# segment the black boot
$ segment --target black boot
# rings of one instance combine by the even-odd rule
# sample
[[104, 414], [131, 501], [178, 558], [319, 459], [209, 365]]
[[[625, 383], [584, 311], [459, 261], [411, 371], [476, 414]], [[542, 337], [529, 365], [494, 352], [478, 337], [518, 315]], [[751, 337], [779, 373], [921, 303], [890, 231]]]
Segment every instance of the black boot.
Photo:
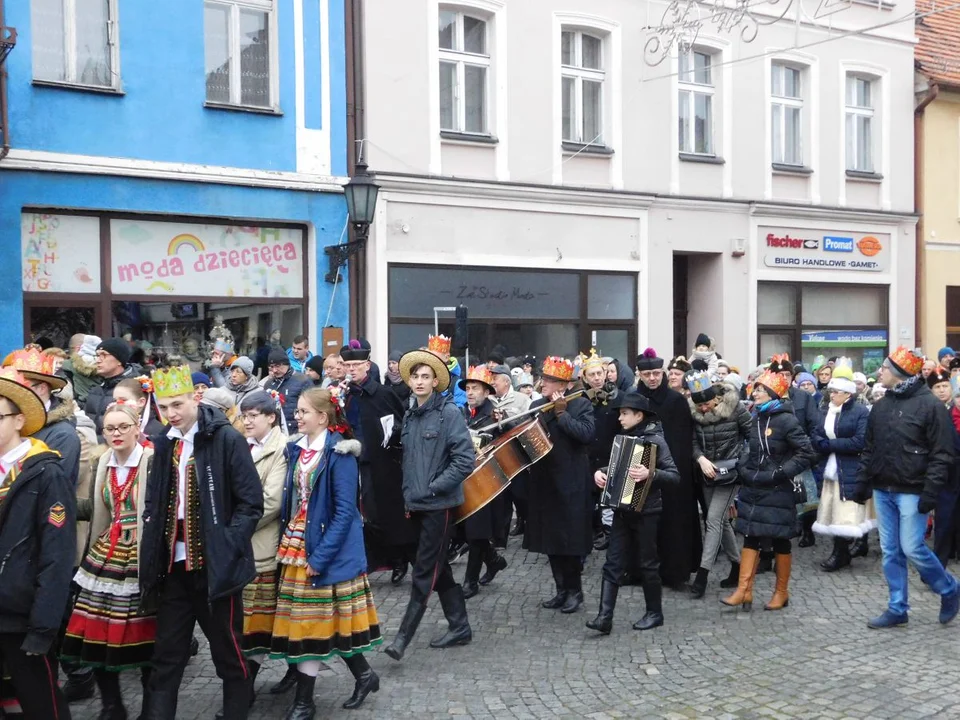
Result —
[[605, 579], [602, 580], [601, 589], [600, 604], [598, 614], [594, 620], [586, 622], [586, 627], [599, 632], [605, 635], [609, 635], [612, 629], [612, 623], [614, 611], [619, 590], [619, 586]]
[[199, 642], [196, 637], [192, 637], [190, 644], [190, 657], [196, 657], [199, 653]]
[[559, 609], [565, 605], [567, 598], [567, 592], [564, 582], [564, 576], [558, 559], [550, 556], [549, 560], [556, 585], [557, 593], [553, 598], [541, 602], [542, 607], [546, 609]]
[[454, 586], [439, 595], [441, 606], [448, 623], [448, 631], [440, 637], [432, 640], [430, 644], [432, 648], [445, 648], [468, 644], [472, 639], [472, 632], [468, 620], [463, 589], [459, 586]]
[[646, 612], [640, 620], [633, 625], [633, 629], [638, 630], [649, 630], [663, 625], [664, 621], [664, 617], [662, 613], [662, 586], [658, 583], [644, 583], [643, 589], [646, 607]]
[[271, 687], [268, 692], [271, 694], [283, 694], [289, 691], [296, 685], [297, 675], [296, 668], [292, 665], [288, 665], [287, 671], [283, 678]]
[[480, 577], [479, 584], [483, 587], [493, 581], [497, 574], [507, 568], [508, 564], [506, 558], [497, 552], [495, 547], [491, 544], [488, 550], [485, 560], [487, 569], [483, 576]]
[[479, 576], [483, 564], [485, 552], [485, 548], [479, 548], [475, 546], [471, 546], [468, 557], [463, 583], [463, 596], [468, 599], [476, 596], [479, 592]]
[[801, 516], [802, 531], [798, 546], [802, 548], [815, 546], [815, 535], [812, 530], [812, 527], [816, 517], [815, 513], [807, 512]]
[[355, 686], [352, 696], [341, 706], [345, 709], [354, 709], [360, 707], [368, 694], [378, 692], [380, 685], [379, 677], [370, 666], [365, 657], [361, 653], [352, 656], [343, 658], [355, 679]]
[[834, 537], [833, 542], [833, 551], [831, 555], [825, 562], [821, 563], [821, 568], [826, 572], [834, 572], [842, 568], [850, 565], [849, 539], [840, 537]]
[[397, 585], [403, 581], [408, 571], [408, 563], [405, 561], [400, 561], [394, 565], [391, 577], [391, 584]]
[[709, 571], [703, 568], [699, 568], [694, 581], [690, 588], [691, 596], [696, 599], [700, 599], [704, 597], [707, 585]]
[[738, 587], [740, 568], [740, 563], [736, 562], [732, 562], [730, 572], [726, 578], [720, 582], [720, 587], [725, 589]]
[[525, 530], [525, 521], [518, 516], [515, 521], [513, 526], [509, 533], [509, 536], [514, 537], [519, 536], [524, 534]]
[[152, 669], [149, 665], [145, 665], [140, 668], [140, 678], [142, 690], [141, 701], [141, 711], [136, 720], [145, 720], [148, 703], [149, 682]]
[[311, 720], [315, 717], [316, 709], [313, 697], [316, 677], [306, 675], [297, 671], [295, 702], [289, 709], [282, 720]]
[[447, 559], [450, 564], [454, 563], [461, 557], [468, 552], [468, 543], [457, 540], [451, 540], [447, 555]]
[[102, 708], [97, 720], [127, 720], [128, 716], [121, 697], [119, 673], [100, 669], [95, 669], [94, 674], [96, 684], [100, 691]]
[[[256, 698], [255, 681], [260, 669], [261, 665], [255, 661], [247, 660], [250, 675], [249, 682], [249, 693], [250, 695], [249, 706], [252, 707]], [[224, 720], [226, 715], [224, 710], [220, 710], [215, 715], [215, 720]]]
[[856, 539], [855, 539], [849, 549], [851, 558], [863, 557], [867, 557], [869, 550], [867, 535], [864, 535]]
[[406, 648], [413, 637], [421, 621], [426, 608], [425, 605], [411, 600], [408, 605], [397, 634], [391, 644], [383, 651], [391, 658], [398, 661], [402, 659]]
[[567, 591], [566, 599], [563, 605], [560, 609], [563, 614], [571, 614], [577, 611], [582, 605], [584, 598], [582, 590], [582, 578], [579, 558], [572, 558], [568, 561], [570, 566], [564, 574], [564, 580]]
[[141, 715], [141, 720], [165, 720], [176, 717], [178, 694], [176, 691], [156, 691], [154, 690], [149, 693], [145, 707]]
[[68, 703], [75, 702], [93, 697], [95, 693], [96, 682], [92, 668], [84, 668], [72, 669], [67, 672], [67, 681], [63, 684], [62, 689], [63, 694]]

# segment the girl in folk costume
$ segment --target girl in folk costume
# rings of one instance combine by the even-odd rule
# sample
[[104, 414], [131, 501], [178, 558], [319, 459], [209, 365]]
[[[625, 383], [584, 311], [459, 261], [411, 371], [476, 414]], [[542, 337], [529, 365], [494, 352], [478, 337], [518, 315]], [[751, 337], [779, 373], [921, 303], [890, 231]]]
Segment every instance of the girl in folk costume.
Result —
[[[141, 433], [148, 438], [154, 437], [167, 431], [168, 429], [161, 419], [154, 397], [154, 388], [152, 380], [145, 376], [130, 378], [121, 381], [114, 387], [113, 394], [114, 402], [134, 405], [139, 417], [138, 423]], [[110, 438], [105, 438], [107, 442], [111, 443]]]
[[376, 610], [367, 576], [362, 526], [357, 500], [359, 474], [357, 458], [361, 449], [341, 414], [340, 400], [328, 390], [314, 388], [304, 391], [299, 398], [296, 419], [303, 439], [287, 446], [288, 470], [281, 511], [282, 534], [277, 558], [282, 567], [270, 655], [298, 665], [296, 701], [283, 720], [311, 720], [316, 712], [312, 693], [321, 662], [337, 655], [343, 658], [356, 680], [353, 694], [343, 707], [356, 709], [370, 692], [379, 690], [379, 678], [361, 654], [382, 641]]
[[114, 403], [108, 407], [104, 416], [103, 432], [110, 449], [100, 458], [96, 474], [91, 532], [92, 543], [74, 579], [81, 590], [68, 625], [61, 653], [62, 659], [93, 667], [102, 702], [101, 720], [121, 720], [128, 717], [121, 700], [119, 671], [140, 666], [145, 677], [152, 654], [156, 630], [155, 617], [139, 614], [138, 551], [142, 527], [141, 512], [154, 448], [138, 443], [140, 419], [134, 404]]

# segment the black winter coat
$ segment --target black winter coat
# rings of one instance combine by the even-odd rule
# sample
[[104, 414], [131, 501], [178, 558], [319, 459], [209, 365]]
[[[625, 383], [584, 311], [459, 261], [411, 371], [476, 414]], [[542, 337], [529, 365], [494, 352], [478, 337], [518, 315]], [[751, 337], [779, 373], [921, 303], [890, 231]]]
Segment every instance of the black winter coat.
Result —
[[845, 402], [836, 418], [834, 426], [835, 439], [828, 438], [825, 431], [825, 424], [829, 406], [820, 410], [820, 421], [812, 441], [814, 448], [820, 455], [820, 461], [814, 469], [818, 484], [822, 484], [823, 476], [830, 454], [836, 455], [838, 481], [841, 499], [846, 500], [856, 497], [861, 488], [858, 479], [858, 471], [861, 454], [865, 446], [867, 427], [870, 412], [867, 407], [859, 403], [856, 397], [852, 397]]
[[[261, 482], [246, 441], [231, 425], [221, 410], [201, 404], [198, 409], [198, 428], [194, 441], [194, 454], [199, 491], [203, 554], [208, 586], [208, 596], [211, 601], [240, 592], [256, 575], [251, 539], [263, 512], [263, 495]], [[173, 466], [173, 440], [164, 434], [154, 438], [155, 452], [146, 490], [143, 513], [143, 534], [140, 547], [139, 570], [140, 589], [145, 598], [158, 589], [172, 565], [165, 535], [170, 495], [178, 487], [178, 476]]]
[[[659, 422], [655, 420], [650, 421], [644, 420], [641, 424], [628, 431], [621, 431], [621, 435], [642, 438], [644, 442], [653, 443], [657, 446], [656, 467], [652, 477], [652, 484], [640, 514], [641, 516], [660, 515], [662, 511], [662, 488], [680, 483], [680, 477], [675, 463], [662, 433], [662, 428]], [[629, 511], [615, 511], [630, 515], [636, 515]], [[602, 472], [607, 473], [608, 467], [603, 467]]]
[[102, 380], [99, 385], [95, 385], [89, 389], [83, 409], [86, 415], [95, 422], [98, 439], [103, 442], [102, 430], [103, 418], [107, 407], [113, 403], [113, 390], [123, 380], [137, 377], [144, 372], [142, 367], [138, 365], [128, 365], [120, 375]]
[[873, 406], [868, 418], [865, 445], [858, 470], [859, 481], [872, 488], [902, 493], [920, 494], [931, 502], [935, 502], [940, 491], [949, 486], [954, 458], [952, 421], [944, 405], [936, 399], [921, 378], [912, 381], [902, 390], [890, 390]]
[[68, 482], [75, 487], [79, 477], [81, 447], [76, 428], [76, 423], [73, 408], [54, 396], [51, 400], [50, 409], [47, 413], [46, 423], [42, 429], [32, 436], [43, 442], [52, 450], [60, 454], [63, 470]]
[[75, 490], [65, 477], [59, 457], [40, 441], [33, 440], [31, 449], [23, 460], [22, 467], [0, 508], [0, 633], [26, 633], [21, 647], [24, 651], [46, 655], [56, 640], [68, 601], [76, 551], [76, 507]]
[[411, 391], [408, 385], [402, 381], [397, 383], [392, 382], [389, 377], [384, 376], [382, 385], [393, 392], [404, 405], [410, 399]]
[[[571, 555], [583, 557], [591, 553], [593, 538], [592, 528], [593, 492], [593, 470], [590, 466], [588, 451], [594, 437], [594, 423], [592, 406], [589, 400], [579, 397], [568, 400], [566, 412], [557, 415], [553, 409], [540, 415], [553, 444], [553, 449], [530, 469], [528, 487], [528, 512], [523, 547], [533, 552], [551, 555]], [[531, 403], [531, 410], [551, 402], [546, 397]]]
[[[719, 389], [719, 402], [715, 408], [706, 413], [701, 413], [688, 397], [688, 402], [694, 424], [693, 445], [693, 459], [698, 462], [701, 457], [705, 457], [712, 462], [735, 459], [739, 459], [738, 468], [744, 468], [749, 457], [749, 443], [756, 430], [750, 414], [740, 401], [738, 392], [732, 386], [722, 385]], [[704, 478], [705, 483], [711, 482]]]
[[609, 461], [614, 437], [620, 432], [619, 411], [615, 406], [619, 392], [611, 385], [605, 385], [604, 390], [609, 393], [609, 397], [603, 400], [591, 400], [593, 410], [595, 431], [593, 440], [590, 446], [589, 452], [591, 468], [596, 468], [606, 465]]
[[693, 474], [693, 423], [686, 397], [668, 387], [665, 376], [656, 390], [651, 390], [641, 381], [636, 388], [651, 401], [652, 410], [661, 422], [664, 435], [680, 475], [680, 482], [663, 488], [663, 511], [658, 530], [658, 551], [660, 558], [660, 575], [665, 585], [676, 586], [688, 580], [691, 573], [699, 567], [702, 550], [698, 502], [700, 491], [699, 484], [695, 485]]
[[269, 375], [262, 387], [267, 390], [275, 391], [281, 396], [282, 408], [289, 432], [293, 433], [297, 427], [295, 415], [300, 394], [305, 390], [311, 388], [313, 383], [307, 376], [290, 370], [279, 380]]
[[793, 412], [801, 428], [810, 439], [816, 433], [819, 420], [819, 410], [816, 398], [812, 395], [803, 390], [791, 385], [789, 389], [789, 399], [792, 404]]
[[751, 436], [749, 459], [740, 474], [742, 484], [737, 501], [736, 530], [746, 536], [768, 538], [791, 538], [796, 535], [797, 513], [793, 495], [792, 478], [809, 468], [816, 457], [809, 440], [786, 402], [771, 410], [757, 413], [753, 420], [757, 431]]
[[[359, 458], [361, 504], [362, 512], [368, 528], [372, 527], [381, 544], [386, 546], [403, 545], [416, 542], [417, 536], [415, 527], [406, 516], [402, 489], [403, 479], [400, 437], [405, 409], [397, 395], [369, 374], [362, 384], [351, 383], [345, 402], [345, 413], [356, 438], [361, 441], [361, 454]], [[385, 448], [381, 417], [393, 416], [394, 428]]]

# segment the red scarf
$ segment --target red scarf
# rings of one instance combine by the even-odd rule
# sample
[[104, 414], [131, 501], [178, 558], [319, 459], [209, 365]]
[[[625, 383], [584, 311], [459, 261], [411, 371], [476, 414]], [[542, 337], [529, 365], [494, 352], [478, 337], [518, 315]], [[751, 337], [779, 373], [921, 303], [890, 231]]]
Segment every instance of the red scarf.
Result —
[[113, 520], [110, 532], [110, 545], [104, 563], [108, 562], [112, 556], [121, 533], [121, 514], [124, 504], [128, 498], [135, 484], [138, 468], [132, 468], [124, 485], [120, 488], [116, 466], [109, 468], [109, 484], [113, 506]]

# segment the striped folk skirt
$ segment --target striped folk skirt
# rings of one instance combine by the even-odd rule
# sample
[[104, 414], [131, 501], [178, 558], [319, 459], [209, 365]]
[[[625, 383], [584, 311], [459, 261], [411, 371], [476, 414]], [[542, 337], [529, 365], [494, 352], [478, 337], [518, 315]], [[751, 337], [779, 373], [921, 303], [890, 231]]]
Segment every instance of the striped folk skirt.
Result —
[[325, 660], [337, 655], [347, 657], [367, 651], [383, 641], [371, 589], [365, 573], [353, 579], [330, 586], [314, 587], [307, 573], [307, 564], [304, 538], [305, 510], [301, 511], [288, 526], [281, 541], [277, 556], [281, 563], [280, 576], [270, 652], [271, 658], [285, 658], [291, 665], [302, 661]]
[[75, 577], [80, 591], [66, 630], [61, 652], [62, 659], [114, 671], [143, 666], [151, 660], [156, 632], [156, 620], [154, 615], [142, 616], [138, 611], [140, 600], [138, 574], [137, 546], [134, 532], [127, 530], [119, 538], [108, 561], [110, 540], [108, 531], [98, 538], [85, 557]]
[[277, 583], [278, 575], [276, 571], [261, 572], [243, 591], [243, 635], [242, 644], [244, 653], [249, 655], [270, 653], [277, 603]]

